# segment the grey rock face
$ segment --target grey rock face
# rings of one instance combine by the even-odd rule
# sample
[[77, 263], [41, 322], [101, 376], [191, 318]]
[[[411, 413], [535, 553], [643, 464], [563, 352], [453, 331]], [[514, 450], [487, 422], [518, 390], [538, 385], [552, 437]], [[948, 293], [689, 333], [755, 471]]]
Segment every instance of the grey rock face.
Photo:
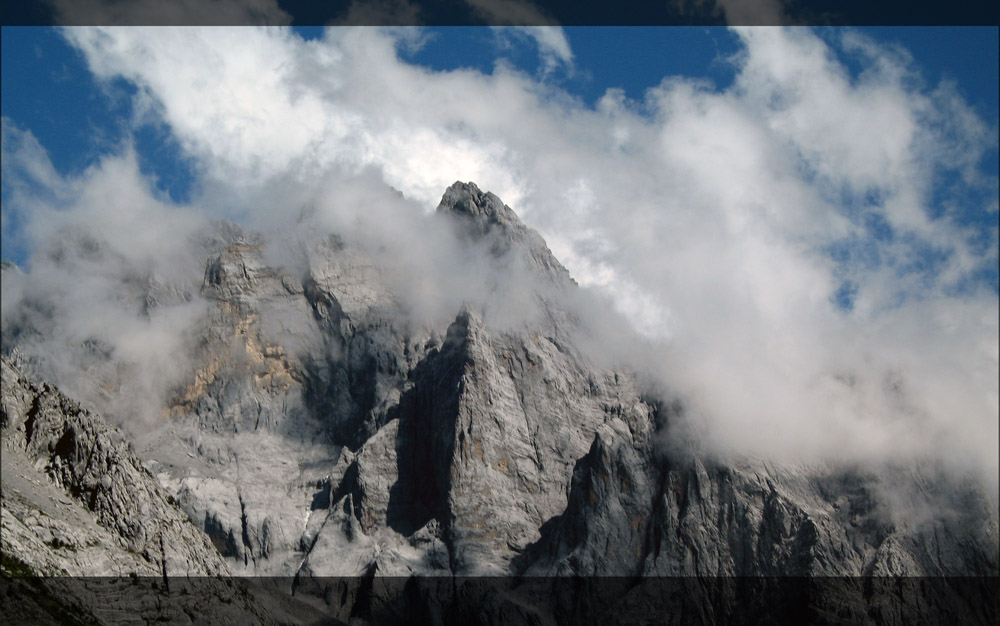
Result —
[[[570, 574], [611, 575], [630, 571], [643, 576], [907, 576], [990, 575], [998, 569], [987, 501], [965, 494], [966, 502], [952, 510], [958, 519], [943, 518], [914, 525], [889, 521], [878, 508], [876, 490], [884, 478], [856, 472], [798, 473], [754, 462], [729, 465], [698, 459], [674, 466], [669, 459], [652, 464], [626, 436], [599, 436], [574, 473], [568, 509], [538, 549], [547, 551], [528, 569], [535, 572]], [[822, 484], [834, 479], [850, 485], [832, 497]], [[942, 491], [959, 487], [938, 476], [935, 481]], [[610, 546], [631, 545], [635, 552], [607, 551]]]
[[[128, 571], [175, 576], [227, 574], [227, 568], [202, 533], [197, 530], [137, 458], [122, 433], [48, 385], [39, 388], [26, 380], [4, 360], [3, 367], [2, 416], [4, 456], [4, 541], [12, 552], [25, 555], [27, 565], [38, 571], [56, 571], [68, 564], [67, 573], [81, 575], [121, 574]], [[53, 550], [63, 549], [81, 554], [68, 559], [54, 556]], [[74, 525], [79, 521], [88, 529], [82, 534], [74, 533]], [[97, 548], [91, 556], [86, 548]], [[32, 483], [41, 489], [28, 488]]]
[[[572, 356], [561, 352], [551, 340], [543, 337], [494, 336], [475, 313], [464, 311], [449, 328], [443, 345], [430, 353], [413, 372], [398, 409], [398, 425], [389, 430], [394, 446], [378, 435], [361, 449], [341, 488], [352, 495], [363, 529], [369, 533], [386, 526], [405, 536], [435, 521], [449, 550], [449, 570], [464, 575], [507, 574], [510, 561], [538, 537], [538, 528], [565, 508], [568, 480], [576, 459], [583, 455], [596, 429], [611, 418], [606, 407], [617, 405], [628, 386], [615, 386], [610, 380], [596, 381], [572, 367]], [[636, 411], [648, 414], [649, 408], [636, 400]]]
[[[228, 569], [217, 552], [137, 458], [123, 434], [49, 385], [34, 386], [3, 358], [0, 398], [0, 426], [2, 430], [2, 539], [5, 616], [12, 623], [55, 623], [71, 619], [80, 623], [118, 623], [137, 619], [195, 623], [207, 618], [216, 623], [272, 623], [263, 609], [234, 583], [207, 577], [228, 576]], [[182, 603], [172, 602], [169, 585], [183, 587], [188, 577], [197, 577], [201, 581]], [[5, 578], [27, 576], [55, 577], [23, 583]]]
[[483, 192], [473, 183], [455, 182], [445, 193], [437, 209], [438, 213], [448, 215], [455, 219], [457, 229], [464, 236], [474, 241], [486, 242], [491, 253], [498, 258], [514, 255], [536, 274], [546, 278], [561, 286], [575, 283], [569, 273], [553, 255], [540, 235], [523, 224], [511, 208], [506, 205], [495, 195], [489, 192]]
[[[454, 615], [443, 601], [483, 604], [482, 612], [460, 615], [471, 623], [535, 623], [575, 615], [586, 592], [600, 598], [602, 619], [621, 624], [664, 594], [637, 581], [693, 577], [842, 577], [865, 582], [880, 576], [998, 576], [997, 513], [980, 492], [932, 470], [894, 469], [877, 474], [847, 468], [778, 467], [759, 461], [712, 458], [687, 442], [663, 441], [684, 410], [646, 394], [635, 374], [596, 366], [573, 342], [582, 319], [573, 308], [575, 284], [538, 235], [497, 198], [469, 183], [456, 183], [445, 193], [436, 218], [449, 221], [470, 251], [487, 254], [496, 274], [524, 273], [519, 289], [539, 313], [518, 324], [497, 324], [483, 303], [469, 302], [442, 328], [414, 323], [396, 294], [376, 251], [333, 235], [308, 245], [297, 268], [269, 266], [263, 239], [226, 225], [201, 245], [207, 257], [201, 285], [143, 284], [145, 310], [198, 296], [208, 302], [208, 312], [195, 329], [190, 371], [162, 408], [161, 418], [134, 442], [156, 480], [146, 473], [116, 430], [96, 426], [91, 415], [49, 388], [33, 387], [4, 365], [4, 433], [24, 461], [9, 471], [30, 476], [39, 462], [52, 489], [66, 489], [95, 516], [94, 531], [114, 538], [122, 548], [96, 561], [75, 561], [55, 551], [64, 540], [86, 545], [91, 535], [54, 526], [15, 535], [18, 554], [46, 543], [46, 556], [30, 563], [40, 571], [157, 571], [277, 575], [288, 583], [282, 590], [340, 620], [406, 621], [406, 615]], [[883, 603], [865, 584], [823, 594], [820, 609], [870, 623], [906, 623], [901, 597]], [[457, 585], [455, 577], [581, 577], [619, 582], [594, 591], [546, 583], [505, 589]], [[884, 507], [886, 491], [908, 494], [915, 507], [932, 502], [941, 515], [908, 518]], [[706, 623], [744, 619], [716, 607], [675, 605], [676, 612]], [[943, 596], [927, 601], [947, 613], [982, 621], [970, 606]], [[400, 588], [373, 581], [426, 577], [399, 605]], [[552, 615], [529, 608], [541, 598], [563, 603]], [[752, 601], [753, 592], [722, 587], [718, 594]], [[193, 525], [162, 495], [165, 488]]]

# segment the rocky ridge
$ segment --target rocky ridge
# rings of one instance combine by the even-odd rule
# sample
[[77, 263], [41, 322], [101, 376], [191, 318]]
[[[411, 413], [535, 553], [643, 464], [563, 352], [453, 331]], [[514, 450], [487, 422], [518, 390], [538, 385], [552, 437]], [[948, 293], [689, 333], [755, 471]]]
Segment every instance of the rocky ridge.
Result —
[[[445, 193], [438, 211], [470, 246], [486, 251], [502, 272], [525, 271], [538, 314], [517, 326], [497, 326], [476, 302], [465, 305], [446, 328], [423, 327], [410, 320], [373, 252], [333, 234], [312, 246], [302, 271], [267, 266], [261, 239], [229, 226], [211, 243], [201, 286], [162, 288], [145, 300], [152, 308], [193, 289], [210, 304], [193, 353], [193, 372], [168, 400], [160, 423], [136, 443], [137, 452], [159, 483], [203, 534], [214, 549], [149, 564], [223, 564], [237, 574], [281, 577], [279, 585], [341, 620], [393, 610], [396, 589], [363, 582], [421, 577], [587, 577], [593, 580], [633, 580], [606, 590], [607, 614], [622, 624], [632, 608], [649, 606], [650, 589], [637, 581], [683, 577], [826, 577], [861, 581], [888, 576], [998, 576], [997, 516], [976, 490], [929, 470], [876, 475], [859, 469], [793, 468], [712, 458], [685, 444], [663, 445], [669, 424], [683, 419], [683, 405], [648, 396], [633, 373], [599, 368], [574, 345], [573, 281], [539, 236], [496, 197], [469, 183], [456, 183]], [[838, 588], [813, 604], [858, 623], [906, 623], [900, 597], [883, 606], [868, 584]], [[522, 608], [532, 594], [579, 603], [579, 589], [520, 588], [516, 600], [489, 587], [467, 595], [489, 606], [472, 621], [483, 623], [540, 619]], [[926, 501], [944, 504], [947, 515], [911, 522], [888, 515], [880, 506], [880, 490], [897, 483]], [[54, 470], [101, 510], [100, 483], [103, 470]], [[934, 607], [976, 621], [998, 612], [943, 593], [928, 600]], [[127, 541], [149, 541], [148, 532], [108, 522]], [[441, 590], [420, 596], [425, 610], [441, 604]], [[149, 514], [174, 520], [175, 508], [154, 508]], [[708, 610], [702, 622], [720, 617]]]
[[[254, 616], [259, 623], [269, 623], [265, 613], [244, 591], [224, 580], [208, 579], [230, 575], [223, 559], [137, 458], [124, 434], [49, 385], [35, 386], [3, 358], [0, 403], [3, 455], [2, 527], [4, 576], [44, 576], [49, 582], [41, 585], [36, 578], [27, 588], [35, 604], [12, 603], [7, 619], [38, 623], [71, 619], [80, 622], [118, 622], [138, 616], [190, 624], [200, 620], [191, 607], [166, 605], [160, 598], [179, 579], [200, 577], [197, 596], [203, 613], [219, 623], [237, 623]], [[17, 586], [5, 587], [4, 595], [16, 592]], [[137, 587], [140, 577], [153, 587]]]

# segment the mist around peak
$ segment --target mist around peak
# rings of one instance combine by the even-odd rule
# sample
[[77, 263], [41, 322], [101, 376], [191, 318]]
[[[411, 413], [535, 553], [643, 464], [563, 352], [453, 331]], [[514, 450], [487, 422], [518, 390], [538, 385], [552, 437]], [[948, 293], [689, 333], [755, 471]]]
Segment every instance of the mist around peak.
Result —
[[[997, 502], [998, 449], [998, 303], [995, 285], [981, 278], [996, 266], [996, 197], [996, 182], [978, 167], [995, 149], [995, 120], [983, 120], [949, 83], [928, 84], [906, 53], [850, 32], [827, 41], [806, 30], [740, 29], [734, 83], [725, 89], [670, 76], [635, 102], [612, 88], [593, 108], [560, 93], [557, 86], [511, 69], [434, 71], [407, 63], [399, 54], [403, 36], [392, 31], [335, 29], [310, 42], [282, 30], [259, 31], [75, 29], [64, 33], [98, 81], [125, 80], [137, 87], [136, 106], [167, 129], [194, 165], [198, 184], [191, 202], [172, 202], [141, 169], [133, 145], [121, 145], [80, 173], [59, 173], [31, 132], [4, 118], [4, 243], [31, 251], [23, 267], [3, 269], [3, 351], [17, 350], [32, 371], [123, 424], [155, 421], [165, 400], [189, 373], [198, 329], [212, 307], [202, 292], [207, 262], [233, 244], [233, 227], [259, 239], [261, 265], [300, 283], [342, 244], [393, 298], [403, 325], [442, 335], [464, 304], [478, 307], [499, 333], [541, 323], [561, 327], [572, 344], [595, 363], [636, 371], [655, 395], [684, 405], [685, 430], [712, 454], [790, 464], [843, 464], [866, 467], [939, 465], [955, 477], [973, 476]], [[454, 180], [475, 182], [484, 214], [463, 230], [434, 210], [455, 197]], [[290, 351], [311, 337], [307, 320], [282, 332]], [[843, 60], [845, 53], [864, 69], [854, 76]], [[976, 191], [972, 206], [954, 189]], [[221, 60], [207, 77], [204, 57]], [[966, 213], [988, 226], [972, 229]]]

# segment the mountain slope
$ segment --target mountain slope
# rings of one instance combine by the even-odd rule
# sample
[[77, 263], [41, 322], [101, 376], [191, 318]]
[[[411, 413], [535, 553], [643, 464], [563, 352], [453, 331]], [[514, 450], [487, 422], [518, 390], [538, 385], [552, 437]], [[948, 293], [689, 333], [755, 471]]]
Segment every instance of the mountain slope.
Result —
[[[270, 622], [264, 611], [236, 585], [209, 577], [228, 576], [228, 568], [215, 550], [137, 458], [123, 434], [49, 385], [37, 386], [25, 379], [6, 359], [1, 360], [0, 425], [2, 429], [2, 533], [3, 575], [7, 576], [45, 576], [20, 585], [11, 580], [4, 594], [18, 593], [5, 611], [12, 623], [77, 622], [115, 622], [140, 616], [146, 619], [168, 619], [176, 623], [194, 623], [207, 616], [217, 623]], [[200, 576], [195, 592], [186, 602], [170, 603], [170, 581]], [[199, 616], [192, 612], [197, 603]]]
[[[909, 594], [876, 594], [871, 585], [885, 577], [998, 577], [997, 511], [982, 492], [934, 468], [782, 467], [759, 460], [718, 458], [679, 436], [685, 419], [683, 402], [651, 393], [634, 373], [600, 366], [577, 342], [588, 330], [575, 283], [541, 238], [496, 197], [469, 183], [457, 183], [446, 191], [432, 223], [452, 231], [483, 284], [482, 297], [457, 305], [444, 322], [415, 315], [383, 248], [336, 233], [303, 242], [295, 263], [273, 264], [264, 238], [223, 223], [196, 247], [207, 258], [200, 285], [143, 281], [132, 291], [147, 316], [175, 302], [204, 301], [206, 313], [185, 329], [191, 335], [183, 376], [165, 397], [157, 418], [134, 434], [137, 459], [95, 419], [4, 365], [4, 442], [24, 460], [3, 468], [19, 481], [44, 465], [56, 487], [68, 487], [98, 518], [92, 534], [83, 517], [73, 524], [82, 540], [123, 546], [87, 558], [59, 553], [57, 540], [28, 565], [43, 572], [209, 574], [277, 576], [276, 586], [342, 619], [401, 619], [400, 597], [426, 611], [458, 601], [454, 585], [435, 587], [434, 579], [379, 587], [372, 580], [406, 580], [412, 576], [493, 581], [467, 588], [461, 601], [490, 607], [468, 619], [479, 623], [568, 618], [592, 592], [604, 619], [619, 621], [668, 605], [705, 621], [750, 619], [730, 612], [739, 600], [778, 593], [770, 577], [808, 577], [848, 582], [805, 595], [810, 610], [869, 623], [907, 623]], [[999, 615], [995, 603], [982, 605], [993, 585], [965, 594], [924, 589], [924, 607], [976, 623]], [[648, 584], [688, 577], [718, 581], [719, 607], [700, 606], [683, 584], [670, 592]], [[4, 353], [40, 332], [20, 310], [4, 320]], [[18, 528], [10, 545], [13, 554], [29, 554], [45, 531]], [[26, 426], [34, 399], [51, 405], [52, 427]], [[589, 590], [556, 582], [509, 583], [553, 577], [615, 582]], [[725, 582], [756, 576], [766, 586], [730, 589]], [[107, 353], [95, 373], [126, 371]], [[885, 506], [890, 491], [909, 504], [901, 509]], [[38, 477], [26, 492], [52, 490]], [[125, 511], [140, 511], [150, 522], [131, 521]], [[780, 615], [761, 603], [757, 617]]]

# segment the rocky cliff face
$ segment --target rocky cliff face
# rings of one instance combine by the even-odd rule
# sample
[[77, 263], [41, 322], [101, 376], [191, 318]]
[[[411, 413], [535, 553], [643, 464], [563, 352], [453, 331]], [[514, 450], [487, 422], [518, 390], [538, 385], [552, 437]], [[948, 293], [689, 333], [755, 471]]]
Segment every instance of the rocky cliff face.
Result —
[[[5, 617], [14, 623], [115, 622], [134, 618], [193, 623], [207, 616], [220, 623], [235, 623], [249, 618], [260, 623], [269, 622], [265, 612], [235, 585], [206, 578], [228, 576], [228, 568], [216, 550], [143, 465], [122, 433], [49, 385], [35, 386], [3, 359], [0, 398], [0, 426], [2, 430], [2, 524], [4, 577], [46, 576], [47, 584], [34, 579], [28, 585], [4, 584], [4, 595], [24, 593], [27, 602], [10, 602]], [[192, 606], [174, 606], [168, 600], [170, 583], [191, 577], [201, 577], [196, 596], [201, 612], [195, 615]], [[147, 585], [138, 585], [140, 576]]]
[[[7, 361], [3, 360], [2, 414], [4, 462], [4, 541], [11, 554], [23, 555], [26, 565], [39, 573], [81, 575], [124, 575], [131, 573], [171, 576], [218, 575], [227, 573], [226, 565], [204, 536], [174, 504], [174, 498], [165, 491], [142, 464], [121, 431], [115, 429], [49, 385], [36, 386], [20, 375]], [[74, 525], [86, 527], [82, 533]]]
[[[190, 371], [131, 451], [121, 435], [49, 387], [35, 387], [4, 363], [4, 443], [14, 461], [4, 461], [4, 551], [43, 573], [238, 574], [279, 576], [282, 589], [306, 598], [340, 620], [404, 615], [395, 603], [401, 589], [369, 582], [422, 576], [527, 578], [581, 576], [619, 581], [602, 591], [608, 618], [618, 621], [649, 602], [639, 581], [683, 577], [765, 577], [998, 576], [997, 514], [981, 493], [933, 471], [893, 470], [878, 475], [851, 468], [774, 467], [761, 461], [713, 459], [687, 443], [663, 441], [669, 425], [683, 419], [683, 405], [648, 395], [634, 374], [597, 367], [573, 342], [581, 321], [572, 303], [576, 285], [536, 232], [526, 227], [496, 196], [459, 182], [447, 191], [437, 211], [474, 253], [486, 255], [499, 274], [521, 272], [517, 294], [498, 281], [493, 297], [524, 299], [532, 312], [517, 324], [496, 324], [482, 305], [467, 302], [443, 328], [411, 320], [375, 252], [333, 234], [305, 250], [303, 267], [294, 271], [266, 264], [262, 239], [227, 225], [202, 244], [208, 258], [201, 285], [147, 285], [141, 298], [148, 310], [196, 291], [208, 304], [208, 313], [194, 330]], [[542, 619], [527, 609], [533, 593], [579, 606], [580, 589], [522, 588], [513, 595], [470, 591], [466, 597], [493, 607], [468, 618], [481, 623]], [[825, 595], [824, 609], [874, 623], [904, 623], [900, 594], [887, 608], [863, 585]], [[890, 515], [882, 504], [885, 489], [903, 490], [909, 499], [942, 505], [938, 516], [908, 519]], [[45, 525], [28, 499], [50, 493], [76, 512], [64, 531]], [[942, 595], [934, 605], [975, 620], [997, 612], [977, 612], [978, 601]], [[409, 592], [408, 598], [433, 614], [444, 596]], [[4, 328], [5, 352], [24, 329]], [[702, 621], [729, 616], [701, 609]], [[558, 611], [544, 618], [564, 620], [574, 612]]]

